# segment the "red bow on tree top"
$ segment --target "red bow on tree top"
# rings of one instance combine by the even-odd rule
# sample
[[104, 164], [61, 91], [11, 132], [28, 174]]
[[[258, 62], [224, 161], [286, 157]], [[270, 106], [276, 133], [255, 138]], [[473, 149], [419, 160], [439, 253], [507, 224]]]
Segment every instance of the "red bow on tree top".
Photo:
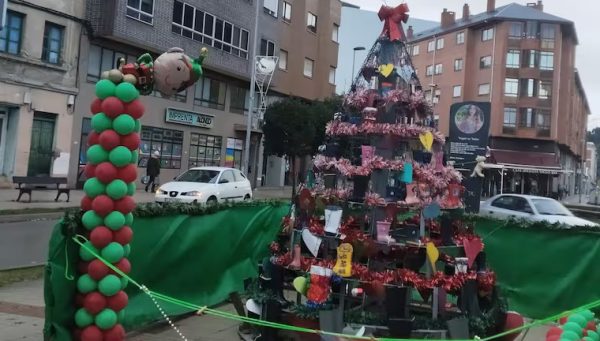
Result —
[[384, 21], [384, 27], [381, 35], [387, 34], [391, 41], [394, 41], [404, 39], [404, 33], [402, 28], [401, 23], [402, 22], [406, 23], [409, 17], [408, 13], [409, 9], [407, 4], [401, 4], [396, 7], [382, 6], [379, 11], [378, 15], [381, 21]]

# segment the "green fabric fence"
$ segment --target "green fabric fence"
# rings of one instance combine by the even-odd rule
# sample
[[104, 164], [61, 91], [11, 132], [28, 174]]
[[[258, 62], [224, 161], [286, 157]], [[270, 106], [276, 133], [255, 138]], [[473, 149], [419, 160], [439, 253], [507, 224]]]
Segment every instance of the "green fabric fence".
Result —
[[476, 232], [483, 237], [488, 264], [497, 274], [497, 278], [504, 295], [508, 298], [510, 310], [517, 311], [525, 316], [536, 319], [548, 317], [591, 302], [600, 299], [600, 233], [589, 231], [533, 227], [525, 227], [514, 224], [479, 218], [476, 223]]
[[[257, 276], [259, 260], [268, 254], [268, 245], [273, 241], [280, 230], [281, 219], [289, 210], [288, 204], [258, 204], [237, 206], [200, 216], [180, 215], [136, 217], [133, 227], [134, 233], [129, 259], [132, 265], [131, 277], [152, 290], [200, 305], [215, 305], [225, 300], [231, 292], [243, 291], [243, 280]], [[71, 276], [75, 275], [79, 248], [66, 234], [66, 224], [60, 223], [55, 228], [50, 243], [50, 250], [45, 279], [46, 323], [44, 330], [46, 340], [71, 340], [70, 330], [73, 326], [75, 283]], [[162, 317], [148, 296], [130, 284], [126, 290], [129, 297], [129, 304], [125, 310], [123, 325], [128, 330], [132, 330]], [[163, 307], [171, 316], [187, 313], [188, 309], [164, 303]]]

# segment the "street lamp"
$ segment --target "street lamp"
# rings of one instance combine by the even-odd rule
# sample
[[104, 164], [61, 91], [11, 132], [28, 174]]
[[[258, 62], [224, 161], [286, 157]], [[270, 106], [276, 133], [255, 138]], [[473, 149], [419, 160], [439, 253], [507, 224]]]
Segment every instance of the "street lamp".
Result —
[[356, 53], [357, 51], [361, 51], [365, 50], [365, 47], [359, 46], [361, 47], [354, 47], [353, 50], [353, 59], [352, 70], [351, 81], [353, 80], [355, 71], [355, 61]]

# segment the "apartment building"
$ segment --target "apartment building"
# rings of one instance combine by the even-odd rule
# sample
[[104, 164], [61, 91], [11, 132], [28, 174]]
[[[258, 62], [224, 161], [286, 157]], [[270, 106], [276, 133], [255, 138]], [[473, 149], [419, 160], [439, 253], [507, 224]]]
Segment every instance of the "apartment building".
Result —
[[[161, 154], [161, 181], [166, 182], [192, 166], [221, 166], [242, 167], [247, 116], [250, 110], [249, 82], [254, 64], [252, 60], [253, 46], [257, 47], [257, 55], [279, 56], [279, 60], [269, 92], [269, 102], [288, 95], [311, 99], [324, 98], [334, 92], [337, 43], [333, 38], [339, 24], [340, 2], [336, 0], [210, 0], [88, 0], [85, 17], [91, 23], [91, 30], [82, 36], [79, 81], [80, 92], [76, 100], [71, 153], [80, 157], [71, 159], [72, 184], [81, 186], [85, 180], [83, 173], [87, 136], [91, 130], [89, 106], [94, 97], [94, 86], [103, 71], [113, 68], [118, 58], [124, 57], [130, 62], [146, 51], [156, 56], [172, 47], [180, 47], [193, 56], [199, 54], [202, 47], [208, 48], [209, 54], [204, 63], [204, 77], [192, 87], [168, 100], [154, 93], [142, 100], [147, 108], [142, 123], [139, 169], [143, 172], [150, 154], [157, 149]], [[259, 120], [253, 120], [250, 150], [250, 166], [246, 174], [254, 184], [259, 186], [263, 175], [262, 136]], [[200, 117], [205, 124], [199, 126], [174, 119], [173, 112], [184, 113]], [[257, 4], [259, 8], [257, 41], [253, 41]]]
[[69, 160], [71, 159], [71, 129], [73, 122], [73, 110], [74, 100], [77, 93], [77, 65], [79, 58], [79, 40], [84, 28], [82, 21], [84, 13], [84, 4], [76, 1], [56, 0], [32, 0], [28, 1], [8, 1], [4, 24], [0, 29], [0, 186], [11, 186], [11, 176], [67, 176]]
[[585, 184], [584, 189], [588, 192], [591, 190], [596, 188], [597, 174], [597, 156], [596, 147], [593, 142], [587, 142], [586, 145], [585, 171]]
[[585, 93], [575, 65], [575, 51], [578, 41], [573, 22], [545, 12], [541, 1], [524, 5], [514, 3], [496, 8], [494, 0], [487, 0], [486, 12], [472, 15], [468, 4], [464, 5], [461, 18], [457, 19], [454, 11], [443, 10], [439, 27], [416, 34], [408, 30], [413, 62], [421, 81], [435, 105], [434, 109], [441, 131], [447, 134], [449, 126], [449, 108], [453, 103], [465, 101], [483, 101], [492, 103], [488, 164], [483, 194], [489, 196], [502, 192], [557, 195], [559, 188], [573, 192], [581, 182], [582, 167], [585, 156], [585, 135], [588, 116], [590, 112]]

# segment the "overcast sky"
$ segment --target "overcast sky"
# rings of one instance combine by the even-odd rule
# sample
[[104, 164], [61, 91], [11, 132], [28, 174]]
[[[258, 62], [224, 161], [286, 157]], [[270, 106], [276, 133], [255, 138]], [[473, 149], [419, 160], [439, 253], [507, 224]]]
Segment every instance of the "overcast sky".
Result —
[[[600, 126], [600, 72], [597, 66], [600, 62], [600, 39], [598, 35], [600, 25], [599, 23], [600, 1], [594, 0], [545, 0], [543, 3], [545, 12], [574, 21], [579, 41], [576, 57], [576, 66], [580, 73], [592, 114], [589, 118], [588, 129], [592, 129]], [[410, 15], [415, 18], [440, 21], [440, 14], [443, 8], [456, 12], [459, 18], [462, 14], [462, 7], [465, 2], [470, 5], [472, 14], [483, 12], [486, 8], [487, 0], [409, 0]], [[390, 6], [395, 6], [405, 1], [399, 0], [343, 0], [349, 3], [357, 5], [364, 9], [377, 11], [382, 4], [386, 3]], [[524, 5], [535, 0], [496, 0], [496, 7], [515, 2]]]

